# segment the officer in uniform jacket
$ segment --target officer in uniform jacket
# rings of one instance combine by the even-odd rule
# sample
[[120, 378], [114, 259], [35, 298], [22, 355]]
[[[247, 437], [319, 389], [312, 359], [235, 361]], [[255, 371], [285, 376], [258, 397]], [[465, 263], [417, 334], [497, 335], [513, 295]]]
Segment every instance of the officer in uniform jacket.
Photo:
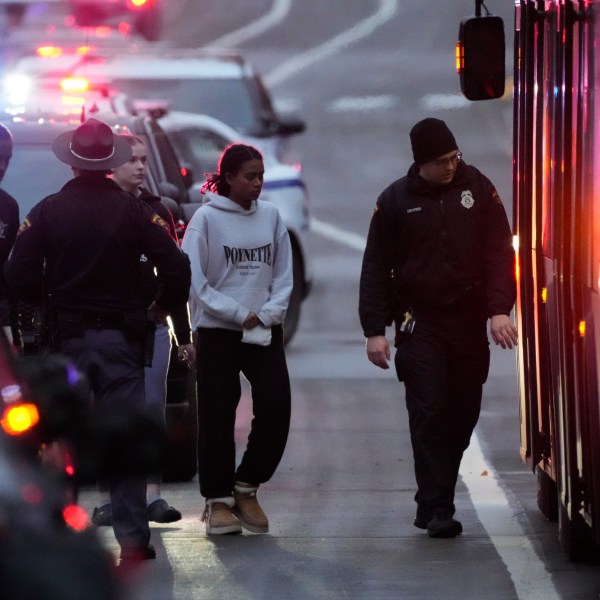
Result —
[[[0, 188], [0, 268], [4, 265], [13, 245], [19, 225], [19, 209], [17, 201], [4, 190]], [[14, 341], [15, 345], [19, 345], [19, 339], [17, 303], [10, 293], [2, 270], [0, 274], [0, 325], [4, 330], [9, 340]], [[0, 124], [0, 182], [2, 181], [12, 157], [13, 147], [12, 134], [4, 125]]]
[[488, 317], [492, 339], [502, 347], [512, 348], [517, 341], [517, 332], [509, 316], [515, 301], [514, 256], [511, 231], [503, 205], [492, 183], [476, 168], [462, 162], [454, 136], [443, 121], [429, 118], [417, 123], [410, 132], [414, 161], [406, 176], [394, 182], [379, 195], [371, 222], [363, 260], [360, 284], [359, 316], [367, 344], [368, 359], [381, 368], [389, 368], [390, 350], [385, 336], [386, 326], [395, 323], [395, 365], [398, 379], [404, 382], [418, 489], [416, 526], [428, 530], [430, 537], [452, 537], [462, 532], [461, 522], [455, 520], [454, 492], [461, 460], [479, 416], [483, 384], [487, 379], [490, 355], [486, 327]]
[[[147, 327], [148, 298], [143, 291], [144, 275], [140, 266], [140, 255], [144, 254], [157, 266], [160, 285], [153, 306], [156, 311], [168, 312], [187, 299], [190, 283], [189, 261], [171, 237], [165, 222], [147, 206], [106, 177], [109, 170], [125, 163], [131, 157], [131, 147], [112, 132], [108, 125], [92, 118], [73, 130], [60, 135], [53, 143], [53, 151], [59, 159], [72, 167], [75, 176], [57, 193], [47, 197], [35, 206], [21, 225], [14, 247], [5, 267], [7, 281], [18, 297], [25, 302], [42, 304], [50, 317], [54, 345], [66, 355], [87, 375], [93, 391], [95, 410], [110, 413], [117, 411], [144, 411], [144, 362], [143, 343]], [[146, 482], [144, 476], [126, 477], [109, 474], [114, 534], [121, 545], [121, 561], [155, 558], [155, 551], [151, 545], [146, 502]]]

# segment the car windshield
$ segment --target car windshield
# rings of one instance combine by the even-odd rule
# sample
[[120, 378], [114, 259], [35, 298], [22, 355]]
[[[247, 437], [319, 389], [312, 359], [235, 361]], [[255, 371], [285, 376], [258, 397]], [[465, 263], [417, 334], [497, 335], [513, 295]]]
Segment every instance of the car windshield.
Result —
[[47, 145], [34, 145], [16, 144], [13, 150], [13, 155], [8, 169], [0, 186], [18, 201], [21, 222], [34, 205], [47, 196], [60, 190], [65, 183], [73, 176], [69, 166], [58, 161]]
[[255, 120], [252, 102], [246, 87], [241, 80], [233, 79], [191, 79], [187, 80], [167, 79], [128, 79], [112, 79], [113, 86], [133, 99], [167, 101], [173, 110], [207, 114], [226, 123], [240, 132], [250, 134], [258, 128], [259, 124]]

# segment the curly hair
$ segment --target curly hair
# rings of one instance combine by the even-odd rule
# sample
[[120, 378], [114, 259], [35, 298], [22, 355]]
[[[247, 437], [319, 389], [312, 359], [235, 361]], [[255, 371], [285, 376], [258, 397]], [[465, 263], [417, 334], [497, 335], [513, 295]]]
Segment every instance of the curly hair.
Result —
[[226, 180], [225, 175], [228, 174], [233, 175], [237, 174], [244, 164], [251, 160], [264, 160], [259, 150], [252, 146], [238, 143], [228, 145], [221, 155], [218, 166], [217, 171], [207, 174], [207, 179], [201, 189], [202, 192], [209, 191], [216, 193], [222, 196], [228, 196], [230, 191], [230, 187]]

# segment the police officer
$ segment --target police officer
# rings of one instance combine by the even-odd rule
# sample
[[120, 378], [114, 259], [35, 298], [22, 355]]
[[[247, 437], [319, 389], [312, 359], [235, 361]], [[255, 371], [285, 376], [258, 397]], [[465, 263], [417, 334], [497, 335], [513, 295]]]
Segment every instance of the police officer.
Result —
[[477, 168], [463, 163], [453, 134], [442, 120], [427, 118], [417, 123], [410, 132], [414, 161], [406, 176], [394, 182], [379, 195], [371, 222], [363, 261], [360, 284], [359, 314], [369, 360], [379, 368], [389, 369], [390, 351], [385, 334], [386, 326], [395, 321], [395, 366], [398, 379], [404, 382], [417, 485], [415, 526], [427, 530], [430, 537], [454, 537], [462, 532], [462, 524], [453, 518], [455, 488], [462, 456], [479, 417], [483, 384], [487, 379], [490, 356], [486, 325], [489, 318], [491, 338], [503, 348], [512, 348], [517, 342], [517, 330], [509, 317], [515, 300], [514, 255], [511, 232], [505, 211], [493, 184]]
[[[15, 244], [5, 268], [8, 283], [20, 299], [31, 304], [42, 304], [49, 317], [52, 344], [73, 360], [89, 379], [94, 395], [94, 409], [106, 415], [119, 411], [142, 411], [144, 406], [144, 341], [147, 330], [147, 304], [139, 255], [146, 255], [157, 268], [161, 286], [152, 307], [156, 313], [168, 312], [187, 298], [190, 284], [189, 261], [171, 237], [163, 220], [146, 206], [107, 177], [109, 170], [125, 163], [131, 157], [131, 146], [119, 137], [103, 122], [91, 118], [74, 130], [59, 135], [51, 147], [57, 158], [72, 167], [74, 177], [57, 193], [47, 197], [35, 206], [20, 226]], [[132, 477], [109, 473], [113, 529], [121, 550], [121, 562], [155, 558], [154, 548], [150, 545], [145, 476], [137, 475]]]
[[[19, 225], [19, 208], [16, 200], [4, 190], [0, 188], [0, 269], [1, 270], [10, 252], [16, 236]], [[17, 309], [16, 302], [7, 286], [3, 272], [0, 270], [0, 325], [3, 329], [9, 340], [17, 342], [18, 328]], [[1, 183], [7, 170], [13, 153], [13, 141], [12, 134], [4, 125], [0, 124], [0, 181]]]

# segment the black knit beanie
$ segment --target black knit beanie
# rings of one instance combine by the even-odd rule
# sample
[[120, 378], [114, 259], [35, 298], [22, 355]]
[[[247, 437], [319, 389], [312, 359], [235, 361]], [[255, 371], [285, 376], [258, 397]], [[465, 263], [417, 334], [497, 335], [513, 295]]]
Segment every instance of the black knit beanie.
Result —
[[420, 165], [435, 159], [454, 150], [458, 149], [454, 136], [444, 121], [433, 118], [426, 118], [414, 125], [410, 132], [410, 137], [414, 160], [417, 165]]

